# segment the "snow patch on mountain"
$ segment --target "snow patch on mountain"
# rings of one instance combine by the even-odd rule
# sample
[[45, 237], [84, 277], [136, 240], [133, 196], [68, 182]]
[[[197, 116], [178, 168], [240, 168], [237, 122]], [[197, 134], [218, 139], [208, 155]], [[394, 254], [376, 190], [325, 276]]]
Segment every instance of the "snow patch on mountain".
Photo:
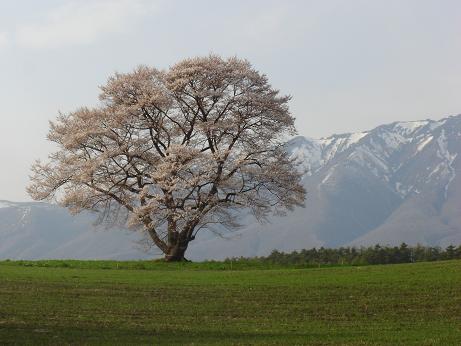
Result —
[[349, 145], [354, 144], [358, 142], [369, 133], [367, 132], [360, 132], [356, 133], [352, 133], [349, 137], [348, 143]]
[[444, 125], [447, 120], [448, 119], [443, 119], [439, 121], [434, 121], [429, 124], [429, 130], [432, 131], [438, 128], [443, 125]]
[[26, 208], [21, 208], [22, 210], [22, 214], [19, 221], [20, 225], [24, 227], [30, 220], [29, 216], [31, 213], [31, 208], [29, 207], [24, 207]]
[[322, 180], [321, 183], [319, 187], [324, 184], [328, 182], [329, 178], [330, 179], [334, 172], [336, 168], [336, 165], [332, 166], [328, 171], [328, 172]]
[[430, 143], [433, 139], [433, 137], [432, 135], [427, 137], [420, 142], [417, 147], [417, 152], [419, 152], [423, 150], [426, 145]]
[[438, 157], [443, 160], [440, 165], [441, 165], [441, 169], [438, 170], [442, 173], [441, 174], [448, 177], [448, 181], [444, 188], [444, 196], [446, 200], [449, 186], [456, 177], [456, 172], [453, 166], [453, 163], [457, 157], [457, 153], [450, 153], [448, 149], [448, 141], [444, 129], [442, 129], [441, 133], [437, 140], [438, 147], [437, 154]]
[[7, 201], [0, 201], [0, 209], [4, 208], [8, 208], [16, 206], [12, 203]]
[[339, 154], [360, 142], [360, 140], [367, 136], [368, 132], [360, 132], [356, 133], [335, 135], [329, 137], [317, 139], [309, 138], [300, 136], [296, 137], [287, 143], [287, 149], [290, 154], [291, 159], [293, 159], [298, 166], [300, 170], [304, 171], [307, 176], [315, 174], [318, 170], [322, 168]]
[[386, 148], [382, 152], [386, 155], [384, 156], [389, 156], [392, 152], [411, 141], [412, 140], [404, 136], [399, 133], [391, 132], [385, 132], [380, 135], [380, 136], [383, 140], [385, 144]]
[[421, 121], [411, 121], [401, 122], [397, 122], [395, 126], [401, 130], [401, 131], [407, 135], [413, 133], [417, 130], [424, 126], [426, 126], [429, 122], [429, 120], [425, 120]]

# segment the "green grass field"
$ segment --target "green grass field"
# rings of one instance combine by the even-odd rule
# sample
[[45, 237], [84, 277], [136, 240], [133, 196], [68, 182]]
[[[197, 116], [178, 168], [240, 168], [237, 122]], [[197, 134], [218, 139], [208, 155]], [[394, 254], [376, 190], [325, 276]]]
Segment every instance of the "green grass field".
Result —
[[294, 269], [264, 269], [241, 265], [231, 269], [229, 264], [199, 264], [195, 263], [173, 264], [150, 262], [119, 262], [44, 261], [40, 262], [0, 262], [0, 344], [129, 344], [172, 345], [176, 344], [199, 345], [282, 345], [295, 344], [330, 345], [461, 345], [461, 261], [455, 261], [377, 266]]

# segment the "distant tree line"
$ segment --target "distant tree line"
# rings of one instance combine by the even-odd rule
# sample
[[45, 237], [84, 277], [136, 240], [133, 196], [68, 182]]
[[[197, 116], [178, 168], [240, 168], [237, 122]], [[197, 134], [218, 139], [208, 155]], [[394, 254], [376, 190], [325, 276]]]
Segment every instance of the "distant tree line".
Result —
[[[451, 245], [445, 248], [419, 245], [411, 246], [403, 243], [399, 246], [383, 246], [379, 245], [358, 248], [354, 247], [326, 248], [322, 247], [318, 248], [308, 249], [286, 253], [275, 250], [267, 257], [258, 257], [251, 260], [271, 264], [309, 266], [324, 265], [352, 265], [385, 264], [410, 263], [415, 262], [461, 259], [461, 245], [457, 247]], [[232, 260], [250, 260], [243, 258], [237, 259]]]

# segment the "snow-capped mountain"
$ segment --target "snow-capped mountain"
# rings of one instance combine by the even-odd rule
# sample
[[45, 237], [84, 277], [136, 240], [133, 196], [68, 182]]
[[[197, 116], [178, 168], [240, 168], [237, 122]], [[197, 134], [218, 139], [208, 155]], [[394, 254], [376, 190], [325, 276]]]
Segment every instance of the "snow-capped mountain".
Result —
[[230, 241], [211, 239], [195, 245], [198, 253], [210, 253], [214, 257], [261, 255], [267, 254], [271, 249], [290, 250], [322, 246], [333, 247], [345, 245], [396, 244], [403, 242], [437, 245], [461, 244], [461, 135], [461, 114], [438, 121], [429, 120], [391, 123], [366, 132], [336, 135], [320, 139], [297, 137], [287, 143], [287, 149], [305, 173], [303, 182], [308, 194], [305, 208], [300, 208], [285, 217], [272, 219], [270, 223], [262, 226], [252, 223]]
[[[311, 204], [315, 201], [324, 205], [321, 210], [308, 204], [306, 211], [324, 212], [326, 216], [320, 220], [316, 234], [329, 246], [347, 244], [417, 242], [436, 244], [444, 244], [454, 241], [461, 242], [461, 225], [459, 216], [461, 211], [460, 177], [455, 175], [461, 168], [458, 155], [461, 151], [461, 116], [435, 121], [399, 122], [379, 127], [366, 133], [332, 137], [318, 141], [303, 139], [309, 145], [314, 141], [320, 148], [320, 156], [325, 158], [320, 164], [312, 165], [305, 178], [306, 189], [311, 192]], [[309, 155], [309, 147], [302, 144], [291, 147], [292, 156], [303, 162], [307, 162], [301, 158]], [[303, 141], [297, 137], [291, 144]]]
[[[391, 123], [366, 132], [336, 135], [320, 139], [295, 137], [286, 144], [287, 150], [304, 173], [303, 183], [308, 193], [305, 208], [300, 208], [284, 217], [273, 217], [268, 224], [260, 225], [249, 217], [242, 222], [246, 227], [224, 239], [202, 233], [190, 246], [189, 258], [196, 259], [264, 255], [275, 249], [287, 251], [318, 246], [366, 245], [371, 244], [397, 244], [401, 242], [437, 245], [461, 244], [461, 155], [461, 114], [438, 121], [431, 120]], [[140, 239], [139, 234], [123, 231], [94, 230], [92, 224], [93, 216], [87, 214], [71, 217], [64, 209], [41, 203], [22, 203], [0, 202], [0, 258], [146, 258], [154, 254], [142, 252], [134, 242]]]

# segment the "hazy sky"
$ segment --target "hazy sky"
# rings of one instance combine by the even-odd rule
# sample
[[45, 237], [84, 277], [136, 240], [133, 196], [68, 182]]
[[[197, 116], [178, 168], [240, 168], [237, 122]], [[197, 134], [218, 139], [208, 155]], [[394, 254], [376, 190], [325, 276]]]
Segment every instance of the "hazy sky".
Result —
[[292, 95], [291, 109], [296, 118], [300, 134], [312, 137], [369, 129], [386, 122], [440, 117], [461, 113], [461, 1], [387, 0], [380, 1], [358, 0], [276, 1], [262, 0], [222, 1], [74, 0], [0, 0], [0, 199], [29, 200], [24, 190], [28, 180], [29, 168], [35, 158], [45, 158], [52, 147], [45, 139], [49, 120], [55, 118], [59, 111], [68, 112], [79, 106], [96, 104], [99, 86], [115, 71], [128, 72], [140, 63], [165, 68], [185, 57], [214, 53], [226, 56], [235, 55], [249, 59], [257, 69], [267, 74], [273, 85], [284, 93]]

